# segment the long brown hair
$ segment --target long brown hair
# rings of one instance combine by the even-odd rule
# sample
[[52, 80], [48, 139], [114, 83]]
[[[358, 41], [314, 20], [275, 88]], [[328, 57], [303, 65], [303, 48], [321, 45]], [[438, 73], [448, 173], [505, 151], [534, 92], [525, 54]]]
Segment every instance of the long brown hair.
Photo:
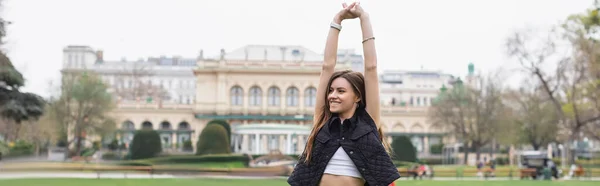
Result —
[[[315, 113], [314, 117], [318, 117], [317, 123], [315, 123], [308, 138], [304, 151], [302, 155], [305, 157], [304, 162], [308, 164], [310, 162], [312, 153], [313, 145], [317, 134], [320, 130], [325, 124], [332, 116], [332, 114], [329, 109], [329, 102], [327, 98], [330, 92], [329, 88], [334, 80], [338, 78], [344, 78], [351, 84], [353, 92], [360, 98], [357, 109], [365, 109], [367, 105], [366, 104], [365, 86], [363, 74], [359, 72], [355, 72], [351, 70], [344, 70], [333, 73], [327, 84], [326, 89], [326, 95], [316, 95], [319, 96], [325, 96], [325, 103], [322, 109], [322, 113]], [[390, 151], [390, 147], [386, 140], [383, 139], [383, 132], [380, 126], [376, 123], [378, 130], [379, 136], [379, 140], [382, 141], [384, 147], [388, 155]]]

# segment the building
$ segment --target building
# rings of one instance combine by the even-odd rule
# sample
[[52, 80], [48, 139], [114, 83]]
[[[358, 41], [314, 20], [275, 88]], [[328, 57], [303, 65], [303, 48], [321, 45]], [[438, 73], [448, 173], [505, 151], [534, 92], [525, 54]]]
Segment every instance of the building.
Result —
[[[323, 55], [300, 46], [248, 45], [229, 52], [222, 50], [219, 56], [208, 58], [201, 55], [195, 59], [196, 66], [184, 66], [175, 68], [192, 74], [195, 89], [192, 104], [178, 99], [161, 101], [138, 98], [131, 100], [120, 100], [115, 115], [119, 120], [120, 139], [126, 143], [130, 140], [134, 131], [143, 128], [151, 128], [160, 132], [165, 148], [178, 150], [182, 141], [191, 140], [194, 145], [198, 135], [210, 120], [221, 119], [228, 121], [232, 127], [232, 148], [235, 153], [263, 154], [273, 150], [279, 150], [286, 154], [299, 154], [303, 149], [312, 125], [312, 116], [314, 111], [316, 88], [321, 69]], [[438, 72], [398, 71], [389, 71], [381, 75], [382, 107], [382, 125], [388, 136], [386, 140], [391, 141], [392, 136], [405, 135], [411, 136], [421, 155], [428, 155], [430, 146], [441, 142], [444, 132], [440, 124], [432, 124], [427, 121], [427, 107], [439, 88], [450, 80], [450, 76]], [[101, 53], [95, 52], [88, 47], [68, 47], [66, 50], [63, 74], [80, 69], [91, 69], [106, 74], [107, 82], [114, 87], [119, 85], [111, 81], [111, 75], [104, 69], [117, 69], [125, 67], [111, 67], [138, 64], [144, 64], [158, 70], [166, 64], [179, 64], [178, 60], [162, 60], [152, 59], [127, 62], [117, 61], [111, 62], [103, 61]], [[337, 69], [351, 69], [362, 71], [362, 56], [351, 50], [339, 50]], [[160, 84], [167, 86], [166, 80], [173, 77], [165, 70], [149, 78], [153, 85]], [[188, 95], [183, 92], [176, 91], [169, 96]], [[78, 56], [85, 56], [82, 62], [77, 63]]]
[[[68, 46], [63, 49], [63, 67], [61, 71], [63, 77], [85, 70], [95, 72], [110, 86], [109, 91], [113, 93], [118, 101], [118, 109], [115, 114], [120, 120], [119, 133], [118, 137], [125, 143], [129, 143], [133, 138], [134, 130], [144, 128], [152, 128], [160, 132], [164, 148], [168, 149], [179, 146], [185, 141], [195, 139], [192, 135], [198, 133], [202, 128], [194, 120], [191, 109], [196, 99], [196, 79], [192, 71], [196, 66], [197, 58], [166, 57], [153, 57], [133, 61], [124, 59], [118, 60], [105, 60], [103, 51], [95, 50], [88, 46]], [[202, 58], [202, 53], [197, 57]]]
[[[143, 100], [156, 100], [165, 103], [194, 104], [195, 100], [195, 78], [192, 72], [196, 65], [197, 58], [188, 58], [174, 57], [168, 58], [163, 56], [159, 57], [150, 57], [146, 59], [141, 59], [133, 61], [124, 59], [113, 61], [105, 60], [101, 50], [96, 51], [87, 46], [67, 46], [63, 51], [63, 73], [74, 72], [80, 70], [89, 70], [98, 73], [106, 82], [111, 87], [111, 91], [115, 92], [121, 101], [127, 102]], [[151, 87], [166, 92], [159, 96], [150, 96], [143, 94], [143, 96], [134, 96], [133, 92], [137, 90], [144, 91]], [[201, 58], [201, 54], [198, 58]]]

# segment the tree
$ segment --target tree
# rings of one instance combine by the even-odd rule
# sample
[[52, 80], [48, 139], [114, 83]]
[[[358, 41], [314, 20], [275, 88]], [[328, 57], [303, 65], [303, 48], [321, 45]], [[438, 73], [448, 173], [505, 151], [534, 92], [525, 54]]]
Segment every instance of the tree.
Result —
[[394, 137], [391, 145], [394, 153], [393, 157], [395, 160], [411, 162], [416, 162], [417, 158], [416, 153], [416, 149], [413, 145], [409, 138], [406, 136], [396, 136], [398, 137]]
[[[600, 120], [600, 104], [598, 86], [598, 79], [594, 79], [589, 70], [597, 60], [598, 50], [594, 41], [590, 41], [584, 22], [576, 17], [571, 17], [564, 25], [555, 28], [539, 42], [534, 36], [542, 35], [531, 30], [517, 31], [507, 39], [507, 45], [508, 55], [518, 60], [524, 71], [537, 79], [554, 109], [554, 113], [559, 117], [560, 127], [568, 129], [565, 146], [572, 151], [571, 144], [579, 139], [582, 133], [593, 134], [584, 130]], [[564, 41], [568, 52], [565, 56], [557, 47], [558, 42], [562, 47]], [[574, 162], [574, 153], [568, 151], [570, 164]], [[546, 71], [550, 67], [552, 68], [550, 72]], [[552, 65], [553, 61], [557, 65]]]
[[480, 160], [480, 151], [481, 147], [490, 144], [496, 137], [500, 136], [498, 132], [506, 114], [502, 100], [502, 88], [497, 78], [491, 74], [487, 77], [483, 77], [478, 75], [472, 75], [466, 85], [459, 80], [454, 86], [447, 90], [443, 89], [439, 97], [430, 108], [429, 115], [429, 119], [434, 123], [439, 123], [450, 129], [458, 139], [462, 141], [465, 149], [464, 163], [467, 163], [468, 157], [469, 149], [475, 150], [476, 154], [476, 159]]
[[231, 149], [229, 147], [230, 142], [228, 137], [227, 139], [227, 134], [225, 128], [220, 125], [216, 125], [207, 125], [202, 131], [198, 138], [196, 155], [217, 154], [227, 154], [231, 153]]
[[48, 144], [51, 144], [57, 140], [59, 136], [59, 131], [57, 130], [58, 124], [56, 123], [56, 119], [52, 118], [56, 115], [49, 114], [49, 109], [50, 108], [46, 107], [46, 111], [44, 115], [37, 121], [30, 121], [24, 125], [20, 131], [19, 138], [32, 143], [34, 146], [34, 153], [39, 156], [40, 154], [40, 149]]
[[157, 131], [151, 130], [141, 130], [136, 132], [130, 146], [130, 154], [132, 159], [143, 159], [155, 157], [162, 151], [162, 147], [161, 143], [160, 136]]
[[[44, 100], [38, 95], [31, 93], [20, 92], [19, 89], [24, 86], [25, 81], [21, 73], [16, 70], [9, 58], [4, 52], [0, 50], [0, 119], [5, 119], [2, 128], [12, 128], [16, 129], [17, 134], [23, 121], [36, 120], [43, 115], [44, 107]], [[3, 39], [6, 33], [5, 30], [5, 26], [10, 23], [0, 17], [0, 44], [3, 44]], [[16, 139], [17, 135], [11, 135], [12, 140]], [[8, 134], [4, 134], [5, 138], [9, 136]]]
[[62, 83], [60, 96], [57, 100], [53, 100], [51, 106], [52, 113], [57, 122], [63, 124], [59, 128], [62, 140], [67, 141], [67, 137], [70, 132], [76, 137], [67, 143], [75, 141], [76, 154], [80, 154], [83, 140], [89, 135], [104, 135], [113, 132], [116, 125], [115, 119], [111, 117], [109, 113], [116, 106], [112, 100], [111, 96], [107, 91], [107, 87], [97, 75], [91, 72], [83, 72], [85, 73], [64, 74]]
[[554, 113], [554, 109], [551, 103], [547, 101], [547, 97], [543, 91], [542, 87], [525, 83], [517, 90], [512, 90], [507, 93], [507, 100], [514, 103], [512, 119], [514, 123], [514, 127], [518, 128], [518, 142], [527, 143], [531, 145], [536, 150], [549, 144], [556, 141], [556, 137], [558, 134], [558, 124], [559, 120], [558, 116]]
[[119, 72], [115, 79], [115, 86], [112, 87], [115, 95], [122, 99], [129, 100], [143, 100], [147, 102], [153, 101], [153, 99], [166, 100], [170, 99], [168, 91], [161, 85], [152, 85], [151, 79], [154, 74], [149, 64], [145, 63], [137, 62], [132, 63], [128, 63], [123, 65], [125, 66]]

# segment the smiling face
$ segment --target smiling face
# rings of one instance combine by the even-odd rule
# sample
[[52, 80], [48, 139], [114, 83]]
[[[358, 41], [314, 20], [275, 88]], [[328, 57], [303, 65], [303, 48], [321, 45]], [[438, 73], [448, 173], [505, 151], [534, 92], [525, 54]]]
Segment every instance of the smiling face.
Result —
[[[345, 118], [350, 118], [345, 113], [352, 113], [356, 109], [357, 103], [360, 99], [354, 91], [349, 81], [342, 77], [338, 77], [332, 81], [331, 85], [329, 88], [328, 95], [329, 109], [331, 113], [337, 113], [341, 115], [345, 116]], [[351, 115], [353, 114], [348, 114]]]

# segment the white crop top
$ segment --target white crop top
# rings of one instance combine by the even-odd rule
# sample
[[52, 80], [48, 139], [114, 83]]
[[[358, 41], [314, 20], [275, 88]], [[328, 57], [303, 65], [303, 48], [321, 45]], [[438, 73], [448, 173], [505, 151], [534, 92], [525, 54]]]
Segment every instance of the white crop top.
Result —
[[328, 163], [325, 169], [324, 173], [326, 173], [336, 175], [349, 176], [359, 178], [363, 179], [362, 178], [362, 176], [358, 170], [353, 162], [348, 155], [343, 149], [342, 147], [339, 147], [333, 156]]

